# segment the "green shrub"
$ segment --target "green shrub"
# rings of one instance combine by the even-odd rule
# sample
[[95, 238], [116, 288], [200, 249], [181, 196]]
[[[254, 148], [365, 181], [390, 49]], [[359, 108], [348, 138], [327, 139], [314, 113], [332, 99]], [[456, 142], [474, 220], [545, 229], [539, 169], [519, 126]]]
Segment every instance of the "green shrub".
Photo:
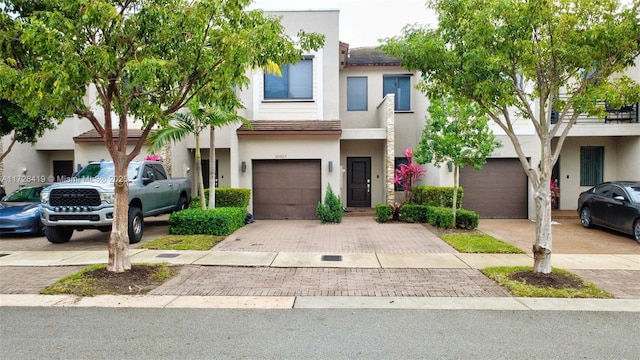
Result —
[[[453, 213], [451, 208], [433, 207], [428, 207], [427, 212], [427, 222], [437, 227], [452, 228], [453, 226]], [[479, 217], [475, 212], [469, 210], [459, 209], [456, 212], [456, 227], [466, 229], [474, 229], [478, 227]]]
[[378, 222], [387, 222], [391, 220], [392, 218], [392, 207], [388, 205], [382, 204], [376, 204], [375, 206], [376, 218]]
[[[446, 208], [447, 207], [452, 208], [453, 204], [453, 193], [454, 187], [421, 186], [416, 186], [413, 190], [413, 197], [415, 204]], [[464, 195], [464, 189], [459, 186], [457, 194], [457, 200], [456, 207], [460, 209], [462, 206], [462, 202]]]
[[220, 188], [216, 188], [215, 197], [216, 207], [237, 207], [244, 208], [248, 207], [250, 199], [251, 194], [251, 190], [246, 188], [237, 188], [224, 187]]
[[330, 185], [328, 184], [326, 193], [324, 201], [324, 204], [318, 203], [316, 210], [316, 214], [319, 219], [322, 223], [339, 223], [341, 222], [344, 210], [340, 198], [334, 194]]
[[456, 225], [458, 228], [462, 228], [471, 230], [477, 228], [479, 221], [479, 216], [474, 212], [469, 210], [459, 209], [456, 213]]
[[169, 234], [176, 235], [188, 235], [201, 234], [225, 236], [230, 234], [245, 224], [246, 209], [237, 207], [220, 207], [222, 208], [208, 209], [204, 210], [197, 208], [188, 209], [170, 214], [169, 220]]
[[430, 207], [427, 216], [427, 221], [434, 226], [438, 227], [449, 228], [455, 227], [454, 225], [452, 209], [448, 208], [436, 207]]
[[[246, 208], [249, 204], [251, 193], [251, 189], [239, 188], [221, 187], [223, 188], [215, 188], [215, 200], [216, 208], [221, 207], [235, 207]], [[200, 208], [201, 206], [199, 196], [193, 196], [190, 204], [190, 208]], [[208, 204], [209, 194], [210, 189], [205, 189], [205, 204]]]
[[427, 222], [428, 214], [430, 206], [422, 205], [406, 204], [401, 206], [399, 210], [399, 220], [411, 223], [418, 222], [422, 223]]

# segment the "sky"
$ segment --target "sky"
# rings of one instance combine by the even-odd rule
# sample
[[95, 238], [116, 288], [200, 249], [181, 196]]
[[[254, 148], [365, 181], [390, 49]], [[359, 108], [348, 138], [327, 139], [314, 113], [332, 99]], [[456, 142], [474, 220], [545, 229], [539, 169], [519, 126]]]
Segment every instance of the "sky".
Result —
[[266, 11], [273, 10], [331, 10], [336, 9], [340, 10], [340, 41], [347, 43], [353, 48], [368, 46], [376, 46], [380, 44], [379, 39], [400, 35], [404, 25], [417, 23], [435, 25], [435, 18], [426, 7], [426, 0], [254, 0], [253, 8], [258, 8]]

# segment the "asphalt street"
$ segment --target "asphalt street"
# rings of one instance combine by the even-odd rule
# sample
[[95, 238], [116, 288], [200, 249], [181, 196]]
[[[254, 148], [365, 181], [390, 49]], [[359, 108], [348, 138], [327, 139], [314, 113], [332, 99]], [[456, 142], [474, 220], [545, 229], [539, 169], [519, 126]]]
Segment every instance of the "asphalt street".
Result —
[[0, 358], [13, 360], [30, 359], [347, 359], [638, 359], [640, 344], [637, 340], [637, 325], [640, 321], [640, 313], [541, 311], [530, 312], [508, 311], [434, 310], [296, 309], [285, 310], [84, 308], [36, 307], [24, 308], [0, 307], [1, 328], [0, 335]]

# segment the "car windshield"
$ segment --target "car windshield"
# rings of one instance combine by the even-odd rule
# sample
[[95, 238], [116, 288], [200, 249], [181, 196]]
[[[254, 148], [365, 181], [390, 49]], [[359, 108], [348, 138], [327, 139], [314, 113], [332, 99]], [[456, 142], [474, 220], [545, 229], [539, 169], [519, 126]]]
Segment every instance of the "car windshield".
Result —
[[42, 189], [41, 187], [31, 187], [19, 189], [14, 192], [3, 200], [6, 202], [40, 202], [40, 193]]
[[628, 189], [633, 202], [640, 203], [640, 184], [635, 184], [637, 185], [630, 186]]
[[[88, 179], [96, 179], [107, 180], [110, 182], [114, 181], [115, 175], [114, 164], [111, 162], [102, 162], [100, 163], [93, 163], [89, 164], [75, 174], [75, 178]], [[137, 177], [139, 165], [133, 163], [129, 165], [127, 172], [127, 179], [132, 180]]]

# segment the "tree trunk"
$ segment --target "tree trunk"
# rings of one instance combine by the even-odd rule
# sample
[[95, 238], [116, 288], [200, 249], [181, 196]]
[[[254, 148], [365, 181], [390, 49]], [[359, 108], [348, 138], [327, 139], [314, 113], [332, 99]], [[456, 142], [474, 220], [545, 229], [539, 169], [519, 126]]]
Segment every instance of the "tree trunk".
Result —
[[551, 256], [552, 244], [551, 221], [551, 191], [550, 187], [551, 175], [551, 147], [548, 139], [543, 139], [542, 148], [542, 156], [540, 164], [539, 180], [536, 186], [535, 191], [536, 223], [536, 242], [533, 246], [534, 261], [533, 272], [546, 274], [551, 273]]
[[456, 228], [456, 223], [457, 201], [457, 197], [459, 177], [459, 167], [456, 165], [454, 165], [454, 180], [453, 199], [453, 203], [452, 208], [453, 212], [453, 228]]
[[114, 158], [115, 182], [114, 218], [112, 224], [112, 230], [109, 239], [108, 249], [109, 251], [108, 265], [107, 270], [113, 272], [124, 272], [131, 269], [130, 259], [128, 249], [128, 201], [129, 191], [127, 177], [128, 162], [126, 160], [126, 155], [122, 155], [115, 159]]
[[212, 125], [210, 125], [210, 146], [209, 157], [210, 161], [209, 174], [209, 207], [207, 208], [211, 209], [215, 208], [215, 189], [216, 185], [215, 183], [216, 173], [215, 140], [215, 127]]
[[198, 188], [198, 192], [201, 204], [201, 209], [206, 209], [206, 202], [204, 189], [202, 169], [201, 158], [201, 153], [200, 146], [199, 135], [198, 132], [195, 136], [196, 145], [195, 152], [195, 161], [196, 175], [195, 173]]

